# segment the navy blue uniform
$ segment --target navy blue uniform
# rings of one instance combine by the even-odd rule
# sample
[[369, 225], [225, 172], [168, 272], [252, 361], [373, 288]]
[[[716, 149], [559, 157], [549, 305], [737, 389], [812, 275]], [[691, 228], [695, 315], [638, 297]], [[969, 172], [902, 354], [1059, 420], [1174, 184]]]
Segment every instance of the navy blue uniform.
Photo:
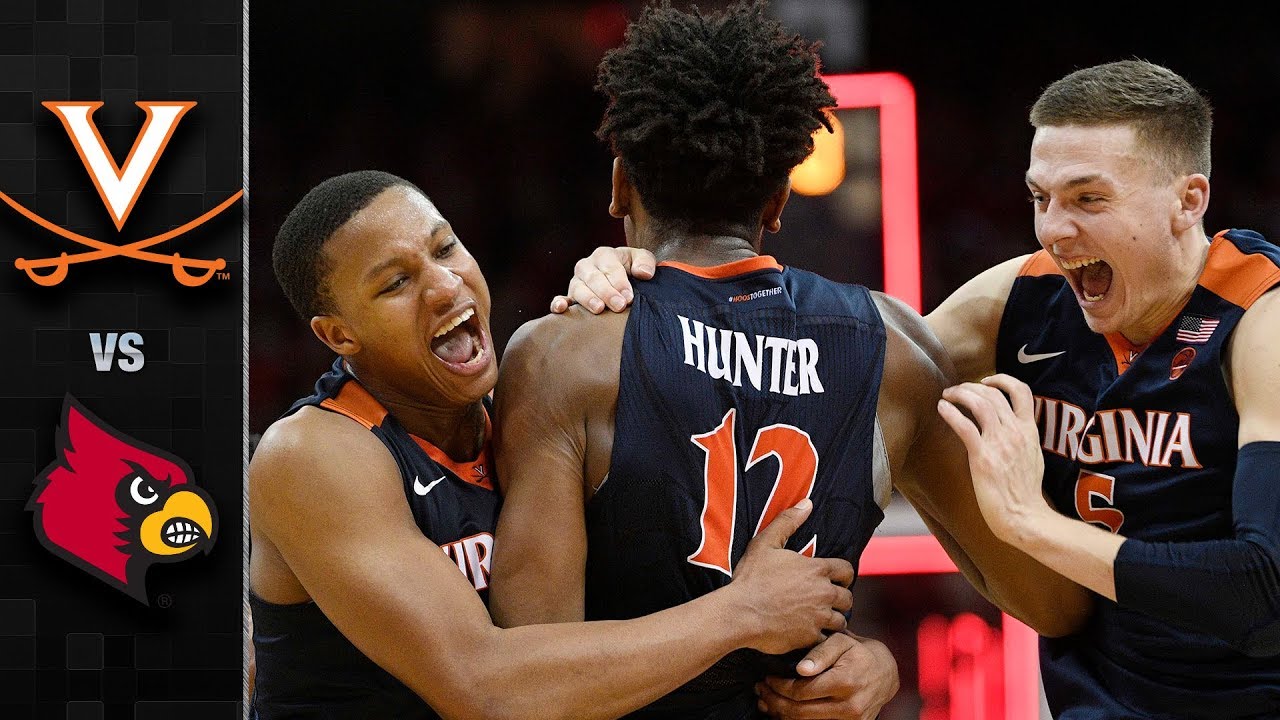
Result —
[[[1057, 510], [1136, 540], [1155, 542], [1207, 541], [1232, 537], [1232, 484], [1236, 465], [1238, 418], [1224, 374], [1224, 352], [1235, 325], [1256, 298], [1280, 282], [1280, 250], [1251, 231], [1220, 232], [1211, 243], [1207, 265], [1191, 297], [1174, 322], [1145, 348], [1132, 347], [1122, 336], [1105, 336], [1090, 332], [1074, 294], [1050, 257], [1042, 251], [1027, 260], [1009, 295], [998, 339], [997, 370], [1025, 381], [1032, 389], [1045, 459], [1044, 487]], [[1139, 720], [1175, 718], [1274, 718], [1280, 716], [1280, 658], [1251, 658], [1211, 635], [1176, 626], [1099, 597], [1096, 611], [1084, 631], [1065, 638], [1041, 640], [1041, 664], [1047, 698], [1057, 720]]]
[[[873, 444], [886, 329], [867, 289], [838, 283], [759, 257], [714, 268], [695, 268], [663, 262], [652, 281], [637, 283], [623, 342], [611, 470], [587, 507], [586, 618], [626, 620], [678, 605], [726, 585], [749, 540], [778, 513], [808, 496], [816, 508], [791, 539], [789, 547], [825, 557], [842, 557], [855, 564], [883, 514], [873, 491]], [[756, 718], [753, 684], [769, 672], [788, 673], [799, 656], [782, 660], [740, 650], [685, 686], [629, 718]]]
[[[263, 720], [290, 719], [350, 719], [391, 718], [434, 719], [439, 717], [419, 696], [360, 652], [328, 619], [313, 602], [285, 606], [267, 602], [250, 593], [257, 669], [252, 717]], [[457, 463], [429, 442], [407, 432], [353, 377], [340, 357], [316, 385], [314, 394], [293, 404], [286, 416], [308, 405], [347, 415], [373, 432], [394, 457], [403, 478], [405, 496], [419, 529], [453, 560], [486, 602], [499, 495], [493, 488], [488, 439], [492, 434], [487, 427], [485, 447], [476, 461]]]

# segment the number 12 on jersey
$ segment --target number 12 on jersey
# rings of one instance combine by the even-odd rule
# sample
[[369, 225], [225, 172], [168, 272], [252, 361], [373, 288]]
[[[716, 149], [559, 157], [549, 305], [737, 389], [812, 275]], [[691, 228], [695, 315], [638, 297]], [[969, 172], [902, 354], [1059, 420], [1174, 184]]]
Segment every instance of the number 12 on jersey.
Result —
[[[705, 452], [704, 479], [705, 498], [700, 520], [701, 540], [698, 549], [686, 559], [692, 564], [718, 570], [732, 577], [731, 554], [736, 526], [739, 479], [737, 450], [735, 440], [736, 409], [730, 409], [716, 428], [709, 432], [691, 436], [691, 441]], [[777, 460], [778, 471], [763, 513], [756, 524], [752, 537], [771, 522], [778, 514], [809, 496], [815, 483], [819, 459], [809, 434], [792, 425], [775, 424], [757, 430], [743, 473], [771, 455]], [[811, 557], [815, 554], [817, 537], [815, 534], [800, 552]]]

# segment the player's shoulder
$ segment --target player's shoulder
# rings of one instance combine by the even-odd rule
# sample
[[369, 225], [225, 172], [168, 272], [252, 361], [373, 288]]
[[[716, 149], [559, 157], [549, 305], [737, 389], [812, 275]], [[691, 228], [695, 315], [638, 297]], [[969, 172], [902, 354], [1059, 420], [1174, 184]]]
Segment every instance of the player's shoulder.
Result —
[[[523, 324], [513, 333], [504, 350], [499, 373], [499, 388], [496, 392], [497, 401], [501, 402], [505, 393], [515, 390], [524, 393], [534, 390], [558, 393], [572, 392], [597, 380], [617, 379], [616, 370], [629, 311], [620, 313], [606, 312], [597, 316], [574, 304], [563, 314], [548, 314]], [[616, 371], [610, 375], [610, 364]]]
[[1251, 347], [1271, 347], [1276, 340], [1275, 328], [1280, 326], [1280, 284], [1276, 284], [1268, 290], [1264, 292], [1246, 309], [1231, 335], [1231, 357], [1245, 357]]
[[354, 472], [365, 474], [371, 469], [395, 463], [377, 437], [356, 421], [343, 415], [307, 405], [287, 416], [276, 421], [268, 427], [254, 448], [248, 474], [250, 495], [287, 495], [305, 487], [308, 493], [313, 493], [331, 479], [340, 484]]
[[924, 318], [913, 308], [902, 300], [878, 291], [872, 291], [871, 296], [879, 311], [886, 330], [886, 377], [893, 373], [913, 373], [923, 370], [940, 370], [949, 377], [949, 358], [941, 342]]
[[508, 353], [531, 353], [560, 350], [570, 347], [600, 342], [620, 326], [625, 326], [630, 309], [618, 313], [607, 311], [599, 315], [593, 315], [580, 305], [575, 304], [563, 313], [550, 313], [523, 323], [513, 334], [504, 353], [504, 361]]

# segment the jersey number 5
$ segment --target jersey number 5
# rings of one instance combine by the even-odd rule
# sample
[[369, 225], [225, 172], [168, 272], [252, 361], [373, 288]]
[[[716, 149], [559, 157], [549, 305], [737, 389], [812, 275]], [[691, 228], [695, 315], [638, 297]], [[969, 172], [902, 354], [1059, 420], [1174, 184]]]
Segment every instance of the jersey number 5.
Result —
[[[1100, 525], [1114, 533], [1118, 532], [1124, 521], [1124, 513], [1114, 507], [1114, 494], [1115, 478], [1108, 475], [1081, 470], [1075, 487], [1075, 504], [1078, 515], [1084, 521]], [[1106, 504], [1101, 506], [1094, 503], [1099, 500]]]
[[[701, 541], [697, 550], [686, 559], [692, 564], [719, 570], [731, 577], [731, 550], [735, 533], [738, 483], [738, 461], [735, 440], [736, 409], [730, 409], [716, 428], [710, 432], [691, 436], [691, 441], [705, 452], [704, 475], [705, 500], [700, 520]], [[763, 513], [756, 525], [752, 537], [784, 510], [810, 495], [816, 478], [818, 457], [809, 435], [795, 426], [775, 423], [757, 431], [743, 472], [771, 455], [778, 461], [778, 472]], [[802, 554], [814, 556], [816, 535], [803, 547]]]

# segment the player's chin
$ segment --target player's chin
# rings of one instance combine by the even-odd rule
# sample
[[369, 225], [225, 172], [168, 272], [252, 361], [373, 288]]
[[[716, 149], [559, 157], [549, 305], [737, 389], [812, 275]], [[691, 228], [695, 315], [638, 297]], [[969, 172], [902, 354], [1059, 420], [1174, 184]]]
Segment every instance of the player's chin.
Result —
[[1121, 332], [1123, 324], [1123, 299], [1118, 288], [1113, 288], [1100, 298], [1094, 299], [1086, 298], [1077, 288], [1077, 298], [1086, 323], [1093, 332], [1101, 334], [1108, 334]]
[[453, 375], [447, 378], [449, 389], [448, 394], [458, 400], [462, 404], [470, 404], [478, 401], [494, 389], [497, 379], [497, 364], [490, 361], [485, 368], [475, 373], [463, 376]]
[[423, 374], [424, 387], [433, 388], [429, 391], [434, 397], [434, 401], [448, 407], [464, 407], [478, 402], [493, 391], [498, 376], [496, 360], [490, 355], [475, 358], [467, 363], [467, 367], [458, 368], [456, 363], [448, 363], [432, 353], [422, 361], [427, 365]]

